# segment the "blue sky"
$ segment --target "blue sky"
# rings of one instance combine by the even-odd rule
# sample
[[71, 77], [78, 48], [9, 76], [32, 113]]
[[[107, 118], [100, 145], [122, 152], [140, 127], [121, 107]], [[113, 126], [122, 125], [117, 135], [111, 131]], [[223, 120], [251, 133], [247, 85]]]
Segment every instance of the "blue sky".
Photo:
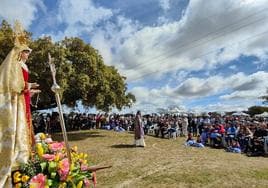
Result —
[[244, 110], [253, 105], [258, 105], [262, 103], [258, 97], [265, 94], [268, 83], [268, 5], [266, 0], [224, 0], [220, 1], [210, 0], [113, 0], [47, 0], [43, 1], [35, 0], [2, 0], [0, 10], [0, 20], [5, 19], [12, 23], [17, 19], [21, 21], [26, 29], [32, 32], [34, 38], [50, 35], [56, 41], [69, 37], [76, 36], [81, 38], [97, 49], [104, 58], [105, 64], [115, 66], [121, 74], [127, 77], [128, 90], [136, 96], [137, 102], [132, 108], [124, 110], [133, 112], [139, 109], [145, 112], [153, 112], [160, 108], [167, 109], [177, 107], [186, 111], [239, 111]]

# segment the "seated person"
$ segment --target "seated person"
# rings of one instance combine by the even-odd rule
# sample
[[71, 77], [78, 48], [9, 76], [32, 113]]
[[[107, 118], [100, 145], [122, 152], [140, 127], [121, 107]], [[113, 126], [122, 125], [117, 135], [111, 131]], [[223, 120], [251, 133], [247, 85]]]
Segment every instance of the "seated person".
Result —
[[226, 134], [227, 132], [226, 138], [227, 146], [232, 146], [232, 143], [236, 136], [236, 128], [234, 124], [235, 123], [231, 123], [231, 124], [227, 129]]
[[168, 128], [169, 139], [170, 138], [176, 138], [177, 128], [177, 124], [176, 126], [175, 122], [170, 122]]
[[265, 145], [263, 145], [267, 143], [264, 143], [264, 137], [268, 136], [267, 135], [267, 131], [265, 127], [266, 127], [265, 124], [263, 125], [257, 125], [257, 127], [256, 127], [253, 135], [253, 139], [251, 140], [252, 146], [250, 149], [251, 156], [252, 155], [256, 156], [261, 155], [263, 155], [265, 151], [264, 152]]
[[185, 144], [186, 146], [190, 146], [195, 147], [204, 148], [204, 146], [201, 141], [201, 139], [199, 135], [197, 136], [197, 140], [194, 140], [193, 135], [192, 137], [192, 133], [189, 133]]
[[206, 145], [208, 142], [209, 129], [207, 125], [204, 125], [203, 130], [201, 134], [201, 140], [203, 145]]
[[114, 131], [119, 132], [124, 132], [126, 130], [120, 125], [118, 125], [114, 127]]
[[167, 129], [168, 131], [168, 126], [166, 122], [165, 123], [164, 119], [163, 120], [162, 118], [158, 124], [159, 129], [157, 130], [156, 134], [157, 138], [160, 132], [161, 133], [161, 137], [164, 138], [164, 136], [168, 133]]
[[226, 150], [227, 152], [240, 153], [241, 153], [241, 150], [240, 145], [238, 141], [239, 140], [234, 139], [231, 146], [227, 147]]
[[222, 133], [221, 128], [219, 124], [216, 124], [216, 126], [210, 130], [210, 134], [209, 136], [210, 142], [210, 146], [214, 147], [218, 147], [222, 145]]
[[200, 135], [197, 135], [196, 142], [196, 147], [200, 147], [204, 148], [205, 147], [202, 143], [202, 141]]
[[244, 125], [243, 126], [239, 126], [238, 129], [237, 136], [239, 143], [241, 147], [241, 150], [243, 153], [247, 153], [249, 151], [250, 145], [250, 141], [253, 137], [253, 133], [251, 131], [248, 126]]

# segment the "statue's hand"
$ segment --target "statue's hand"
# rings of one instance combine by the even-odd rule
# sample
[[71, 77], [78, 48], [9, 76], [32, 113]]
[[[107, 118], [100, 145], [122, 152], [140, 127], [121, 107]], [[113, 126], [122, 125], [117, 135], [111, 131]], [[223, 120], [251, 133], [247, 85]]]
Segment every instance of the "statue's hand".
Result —
[[39, 87], [39, 84], [35, 83], [29, 83], [30, 90], [31, 88], [35, 88]]
[[41, 90], [37, 89], [30, 89], [30, 94], [31, 98], [32, 96], [41, 92]]

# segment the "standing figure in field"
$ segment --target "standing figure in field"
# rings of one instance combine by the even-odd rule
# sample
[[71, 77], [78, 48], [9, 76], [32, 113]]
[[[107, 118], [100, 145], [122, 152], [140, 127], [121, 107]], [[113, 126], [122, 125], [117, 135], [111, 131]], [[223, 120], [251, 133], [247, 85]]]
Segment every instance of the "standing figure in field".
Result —
[[142, 121], [141, 112], [139, 111], [137, 111], [134, 122], [134, 131], [135, 139], [134, 137], [135, 141], [135, 146], [145, 147], [144, 135], [144, 131]]
[[40, 90], [32, 89], [38, 87], [38, 84], [34, 83], [28, 83], [29, 73], [26, 63], [31, 50], [26, 43], [27, 41], [26, 34], [17, 22], [15, 25], [15, 44], [14, 46], [0, 66], [0, 139], [1, 137], [0, 146], [0, 187], [6, 188], [7, 187], [12, 187], [11, 180], [11, 172], [18, 168], [19, 164], [27, 162], [31, 153], [32, 146], [34, 138], [31, 121], [30, 102], [30, 98], [32, 94], [40, 92]]

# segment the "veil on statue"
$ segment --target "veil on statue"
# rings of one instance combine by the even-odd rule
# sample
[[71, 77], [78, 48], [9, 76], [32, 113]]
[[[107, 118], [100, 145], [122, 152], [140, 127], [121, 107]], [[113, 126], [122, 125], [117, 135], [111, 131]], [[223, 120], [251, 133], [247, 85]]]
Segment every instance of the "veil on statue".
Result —
[[32, 51], [27, 45], [27, 37], [22, 27], [18, 21], [17, 22], [16, 20], [14, 29], [15, 31], [15, 37], [14, 46], [0, 66], [0, 84], [1, 82], [0, 89], [0, 93], [14, 92], [19, 93], [20, 91], [21, 93], [24, 88], [24, 82], [23, 75], [21, 71], [21, 67], [19, 63], [18, 64], [20, 53], [24, 50]]

